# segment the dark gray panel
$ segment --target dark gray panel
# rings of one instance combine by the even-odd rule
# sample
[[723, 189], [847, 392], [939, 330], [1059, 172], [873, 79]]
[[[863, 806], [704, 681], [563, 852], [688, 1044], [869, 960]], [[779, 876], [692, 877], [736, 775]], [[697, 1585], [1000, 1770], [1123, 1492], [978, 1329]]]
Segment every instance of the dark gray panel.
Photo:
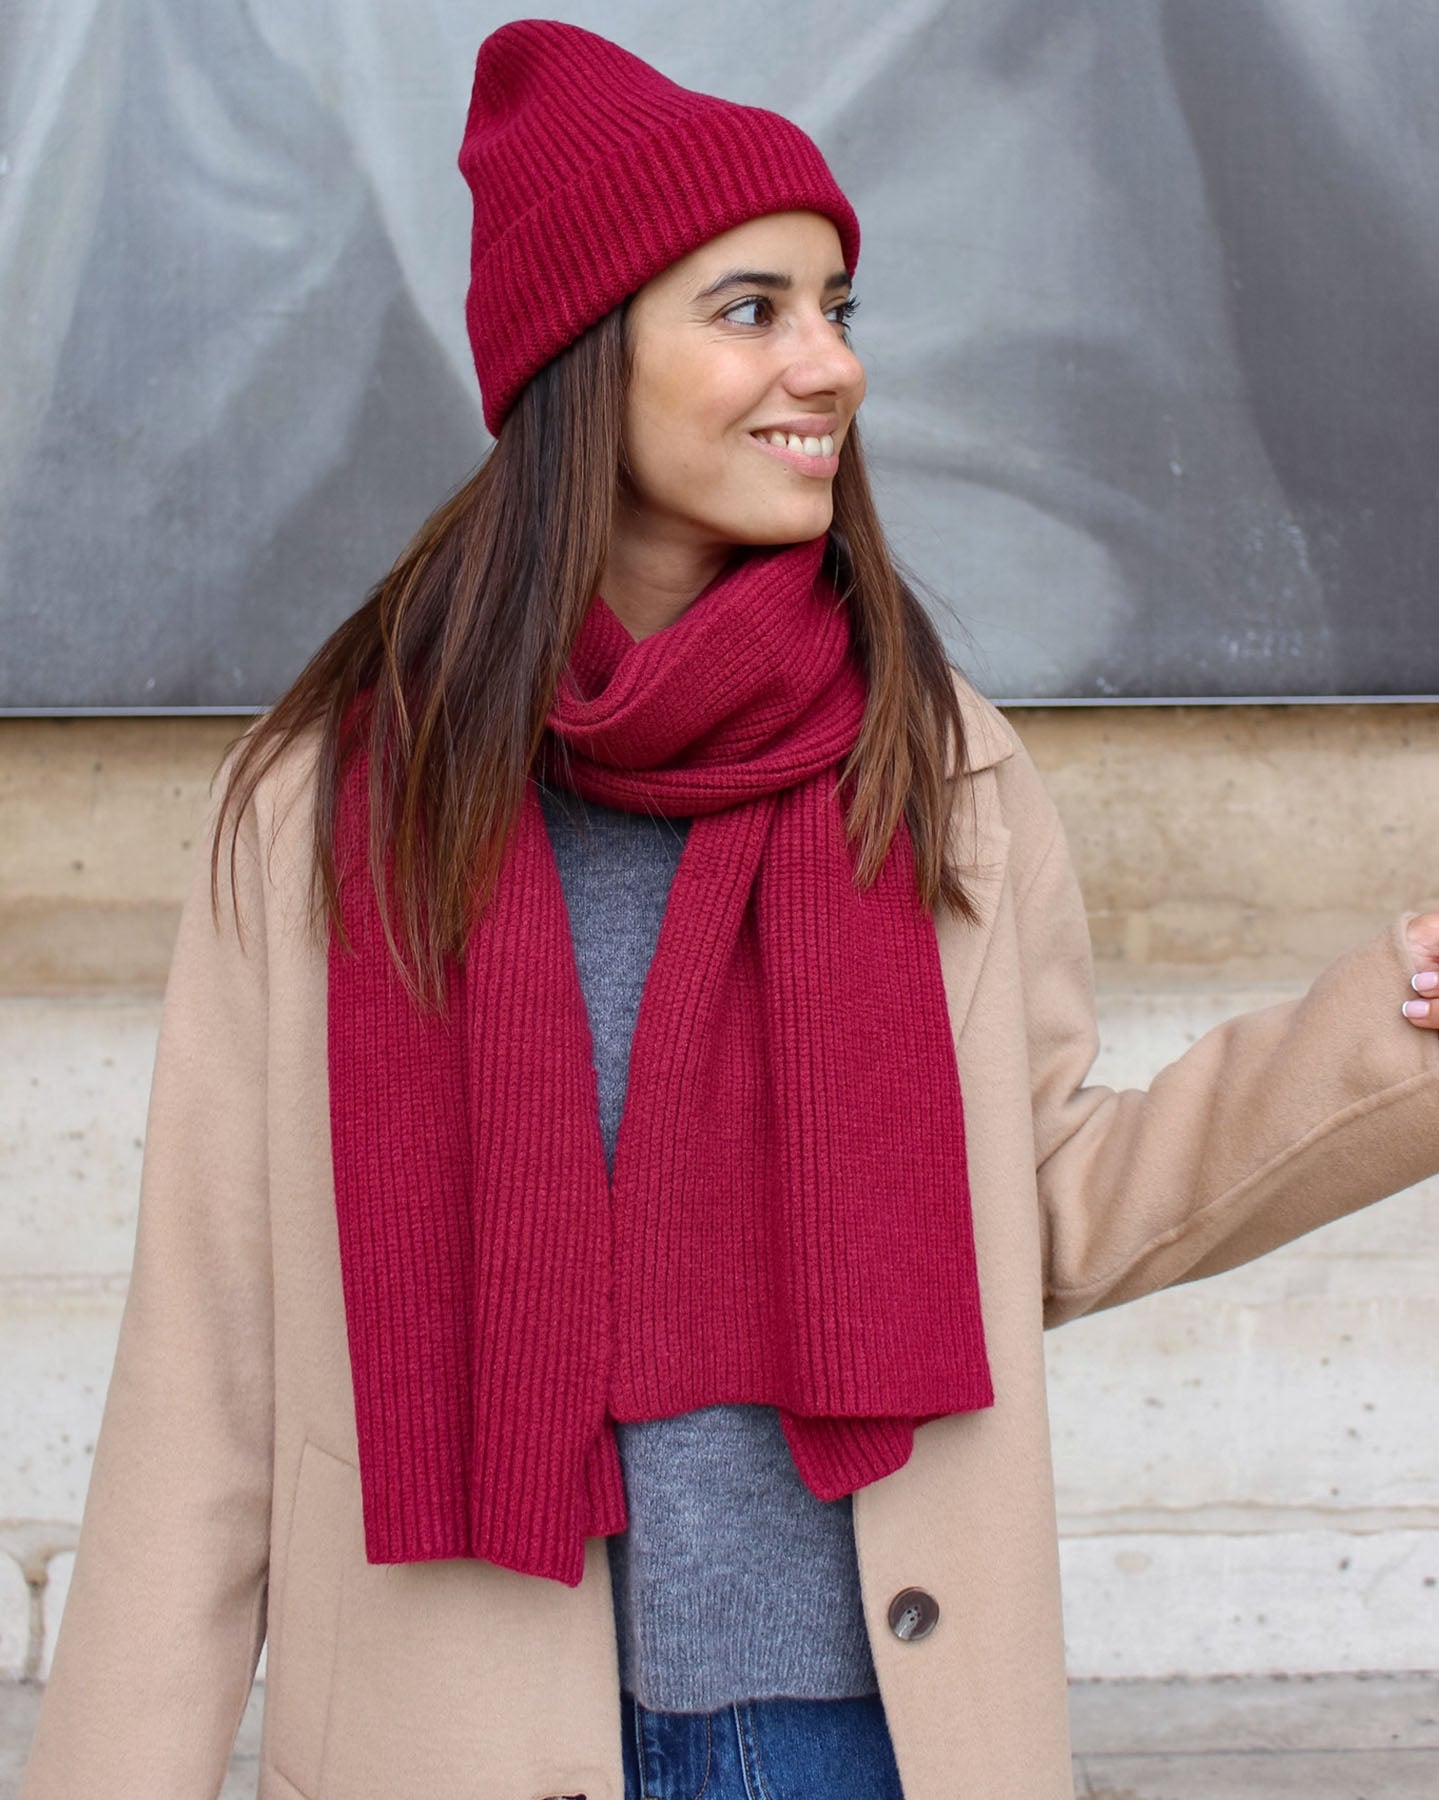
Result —
[[[931, 592], [953, 652], [992, 694], [1077, 700], [1439, 693], [1433, 594], [1439, 569], [1438, 9], [1426, 0], [996, 0], [877, 9], [849, 0], [795, 14], [745, 0], [721, 12], [657, 3], [569, 7], [560, 15], [616, 38], [684, 83], [789, 113], [817, 137], [862, 218], [854, 340], [870, 379], [860, 422], [895, 549]], [[0, 708], [242, 706], [270, 701], [486, 446], [463, 326], [469, 200], [454, 164], [477, 43], [509, 14], [490, 7], [297, 9], [236, 0], [20, 0], [6, 9], [0, 87], [9, 150], [0, 186], [0, 367]]]

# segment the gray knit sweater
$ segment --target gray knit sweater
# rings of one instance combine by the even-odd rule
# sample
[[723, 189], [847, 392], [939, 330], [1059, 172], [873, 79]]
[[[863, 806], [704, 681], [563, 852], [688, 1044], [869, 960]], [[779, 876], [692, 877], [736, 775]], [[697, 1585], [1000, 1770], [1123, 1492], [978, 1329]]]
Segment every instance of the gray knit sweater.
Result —
[[[709, 1712], [737, 1700], [779, 1696], [838, 1697], [876, 1692], [877, 1684], [860, 1602], [850, 1499], [822, 1503], [799, 1480], [774, 1407], [722, 1403], [667, 1419], [617, 1425], [630, 1529], [609, 1539], [622, 1686], [649, 1709]], [[624, 812], [540, 784], [541, 802], [564, 892], [593, 1042], [602, 1135], [611, 1170], [640, 998], [690, 821]]]

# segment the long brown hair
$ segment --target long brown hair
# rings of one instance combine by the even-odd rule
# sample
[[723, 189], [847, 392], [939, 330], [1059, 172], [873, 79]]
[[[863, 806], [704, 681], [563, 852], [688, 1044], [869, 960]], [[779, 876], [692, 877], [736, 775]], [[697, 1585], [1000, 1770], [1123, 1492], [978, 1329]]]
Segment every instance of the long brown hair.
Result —
[[[630, 481], [622, 432], [631, 356], [625, 302], [538, 371], [523, 389], [484, 462], [427, 520], [360, 608], [325, 641], [281, 699], [246, 732], [236, 751], [220, 803], [212, 851], [212, 896], [218, 905], [222, 831], [231, 822], [230, 875], [234, 881], [235, 829], [267, 769], [303, 735], [317, 728], [313, 918], [342, 932], [335, 839], [338, 793], [351, 758], [364, 746], [370, 751], [369, 867], [378, 892], [385, 892], [385, 858], [391, 857], [386, 918], [392, 955], [416, 998], [437, 1005], [444, 990], [446, 961], [461, 951], [493, 887], [567, 657], [605, 567], [614, 512]], [[902, 813], [911, 832], [919, 890], [927, 908], [943, 903], [971, 921], [975, 914], [947, 848], [953, 789], [965, 765], [964, 728], [941, 638], [888, 551], [865, 470], [856, 421], [841, 450], [824, 568], [846, 601], [853, 640], [870, 684], [862, 730], [838, 774], [854, 795], [845, 819], [848, 841], [857, 845], [856, 884], [868, 885], [879, 871]], [[346, 715], [365, 694], [363, 728]]]

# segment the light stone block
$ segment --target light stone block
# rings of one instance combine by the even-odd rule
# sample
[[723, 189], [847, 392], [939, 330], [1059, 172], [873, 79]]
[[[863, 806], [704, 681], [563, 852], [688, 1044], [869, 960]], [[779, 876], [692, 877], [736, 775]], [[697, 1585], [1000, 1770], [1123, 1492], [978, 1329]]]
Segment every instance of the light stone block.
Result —
[[0, 1680], [17, 1680], [24, 1675], [30, 1640], [31, 1622], [30, 1590], [19, 1562], [11, 1555], [0, 1550]]
[[0, 1680], [0, 1800], [15, 1800], [37, 1722], [44, 1690], [35, 1683]]
[[1090, 1679], [1375, 1670], [1414, 1671], [1433, 1667], [1439, 1638], [1439, 1536], [1429, 1531], [1200, 1534], [1182, 1530], [1068, 1538], [1062, 1544], [1067, 1653], [1071, 1678]]
[[1439, 709], [1432, 705], [1015, 708], [1008, 713], [1063, 818], [1101, 956], [1135, 964], [1170, 962], [1192, 965], [1198, 975], [1225, 959], [1280, 960], [1297, 968], [1343, 948], [1356, 934], [1399, 912], [1439, 903], [1433, 840], [1439, 765]]
[[1097, 999], [1101, 1042], [1090, 1080], [1116, 1087], [1145, 1087], [1160, 1069], [1183, 1053], [1205, 1032], [1239, 1014], [1292, 1000], [1304, 992], [1305, 982], [1265, 983], [1239, 988], [1219, 987], [1206, 983], [1201, 976], [1191, 983], [1156, 986], [1101, 986]]
[[100, 1293], [29, 1294], [0, 1291], [0, 1442], [6, 1447], [0, 1461], [0, 1519], [80, 1521], [95, 1445], [113, 1363], [123, 1300], [121, 1295]]
[[[1046, 1338], [1060, 1507], [1067, 1524], [1148, 1507], [1174, 1520], [1187, 1508], [1418, 1509], [1428, 1523], [1439, 1523], [1439, 1459], [1431, 1452], [1431, 1423], [1439, 1396], [1432, 1349], [1439, 1340], [1439, 1239], [1433, 1229], [1439, 1181], [1428, 1181], [1215, 1278], [1163, 1292], [1063, 1327]], [[1210, 994], [1180, 990], [1103, 996], [1103, 1048], [1093, 1079], [1139, 1087], [1210, 1026], [1246, 1007], [1283, 1000], [1289, 993], [1275, 988]]]
[[[1070, 1324], [1045, 1339], [1073, 1674], [1102, 1676], [1436, 1667], [1439, 1649], [1431, 1575], [1439, 1572], [1439, 1465], [1432, 1423], [1439, 1395], [1433, 1347], [1439, 1343], [1439, 1239], [1433, 1229], [1439, 1182], [1430, 1180], [1213, 1279], [1179, 1287]], [[1100, 990], [1102, 1049], [1091, 1080], [1141, 1088], [1205, 1031], [1240, 1011], [1296, 997], [1303, 983], [1206, 991], [1196, 987]]]
[[1186, 1508], [1295, 1508], [1336, 1515], [1358, 1509], [1413, 1509], [1416, 1523], [1439, 1527], [1439, 1463], [1433, 1426], [1439, 1399], [1433, 1352], [1439, 1341], [1439, 1298], [1398, 1295], [1387, 1299], [1294, 1299], [1267, 1305], [1237, 1304], [1212, 1291], [1218, 1280], [1145, 1299], [1061, 1328], [1046, 1338], [1058, 1504], [1065, 1521], [1148, 1508], [1167, 1515]]
[[74, 1565], [74, 1551], [61, 1551], [51, 1556], [46, 1564], [47, 1580], [42, 1593], [42, 1635], [40, 1680], [48, 1679]]
[[158, 1001], [0, 998], [0, 1268], [10, 1288], [27, 1276], [52, 1285], [58, 1277], [127, 1275], [133, 1254], [144, 1131], [160, 1012]]

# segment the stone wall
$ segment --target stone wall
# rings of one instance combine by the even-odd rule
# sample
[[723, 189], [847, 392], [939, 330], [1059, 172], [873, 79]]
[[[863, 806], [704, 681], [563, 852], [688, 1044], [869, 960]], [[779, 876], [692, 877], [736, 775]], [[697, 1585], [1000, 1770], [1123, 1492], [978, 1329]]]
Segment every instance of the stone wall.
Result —
[[[1438, 1184], [1430, 1182], [1227, 1275], [1066, 1326], [1048, 1340], [1072, 1673], [1079, 1676], [1430, 1668], [1439, 1664], [1439, 1464], [1433, 1452], [1439, 1305]], [[0, 720], [0, 1445], [0, 1676], [44, 1675], [60, 1613], [123, 1301], [133, 1239], [145, 1106], [165, 969], [211, 773], [240, 720]], [[1324, 961], [1406, 908], [1439, 904], [1439, 708], [1339, 706], [1016, 710], [1012, 716], [1063, 813], [1092, 917], [1105, 1047], [1094, 1078], [1140, 1086], [1214, 1021], [1299, 992]]]

